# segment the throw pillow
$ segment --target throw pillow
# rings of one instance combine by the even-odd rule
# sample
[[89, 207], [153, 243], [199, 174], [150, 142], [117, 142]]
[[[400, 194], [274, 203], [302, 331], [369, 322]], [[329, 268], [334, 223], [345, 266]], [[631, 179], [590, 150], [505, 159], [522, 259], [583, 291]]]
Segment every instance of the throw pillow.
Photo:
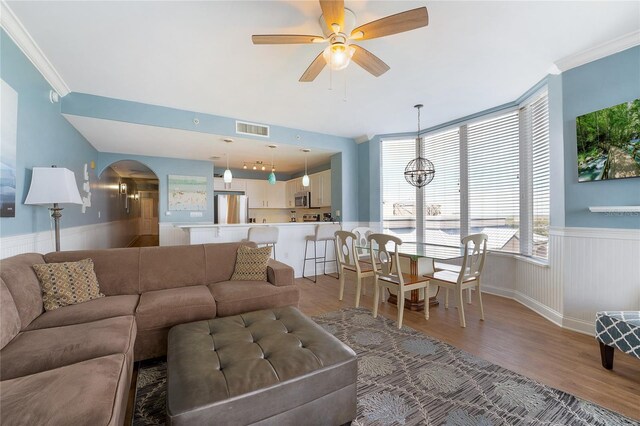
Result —
[[247, 246], [242, 246], [238, 248], [235, 269], [231, 279], [233, 281], [239, 280], [248, 281], [267, 281], [267, 263], [271, 256], [271, 252], [272, 248], [269, 246], [256, 248], [252, 248]]
[[103, 297], [105, 296], [100, 292], [98, 281], [94, 271], [94, 265], [92, 259], [85, 259], [75, 262], [49, 263], [32, 265], [41, 284], [43, 295], [44, 308], [48, 311], [69, 305], [76, 304]]

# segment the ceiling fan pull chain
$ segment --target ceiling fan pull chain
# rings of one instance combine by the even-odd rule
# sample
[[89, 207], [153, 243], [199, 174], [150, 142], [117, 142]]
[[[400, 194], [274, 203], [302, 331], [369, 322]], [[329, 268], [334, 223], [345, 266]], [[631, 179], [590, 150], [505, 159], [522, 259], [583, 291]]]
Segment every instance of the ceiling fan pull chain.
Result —
[[346, 70], [342, 73], [344, 73], [344, 93], [343, 102], [347, 102], [347, 74]]
[[329, 73], [330, 73], [329, 90], [332, 90], [332, 79], [333, 73], [332, 60], [332, 56], [330, 56]]

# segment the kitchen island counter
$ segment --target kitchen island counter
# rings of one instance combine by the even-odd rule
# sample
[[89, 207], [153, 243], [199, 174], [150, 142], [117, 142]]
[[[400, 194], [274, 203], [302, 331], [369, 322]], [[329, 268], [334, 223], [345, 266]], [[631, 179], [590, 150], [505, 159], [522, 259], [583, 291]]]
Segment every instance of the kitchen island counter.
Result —
[[[280, 230], [276, 248], [277, 260], [294, 267], [296, 277], [302, 276], [302, 271], [306, 238], [314, 234], [316, 225], [321, 224], [335, 224], [339, 222], [285, 222], [283, 223], [254, 223], [232, 224], [197, 223], [176, 223], [174, 227], [183, 230], [186, 244], [199, 244], [237, 242], [247, 238], [249, 228], [263, 226], [276, 227]], [[333, 244], [327, 244], [327, 259], [334, 259], [335, 250]], [[313, 261], [308, 261], [306, 274], [313, 274]], [[336, 268], [335, 263], [327, 263], [327, 272], [335, 272]], [[318, 256], [322, 255], [325, 245], [318, 243]], [[309, 253], [313, 253], [313, 245], [309, 243]]]

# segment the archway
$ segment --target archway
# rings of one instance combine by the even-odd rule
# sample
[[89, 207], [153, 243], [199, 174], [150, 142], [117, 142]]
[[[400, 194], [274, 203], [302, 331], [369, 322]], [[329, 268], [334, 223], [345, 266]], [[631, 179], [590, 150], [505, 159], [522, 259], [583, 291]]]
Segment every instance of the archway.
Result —
[[100, 179], [102, 184], [117, 190], [115, 196], [110, 196], [108, 201], [110, 213], [118, 222], [116, 241], [122, 241], [118, 246], [127, 247], [159, 246], [159, 180], [154, 171], [144, 164], [136, 160], [120, 160], [109, 165], [101, 172]]

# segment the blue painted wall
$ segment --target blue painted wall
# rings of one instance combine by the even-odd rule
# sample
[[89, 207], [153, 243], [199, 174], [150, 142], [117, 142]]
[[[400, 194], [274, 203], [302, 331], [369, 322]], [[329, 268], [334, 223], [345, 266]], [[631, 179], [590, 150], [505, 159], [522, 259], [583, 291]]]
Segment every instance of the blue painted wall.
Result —
[[[101, 171], [117, 161], [124, 160], [136, 160], [150, 168], [157, 175], [159, 182], [159, 222], [211, 222], [214, 220], [213, 213], [213, 167], [212, 163], [208, 161], [186, 160], [167, 158], [109, 153], [99, 153], [97, 170]], [[171, 211], [171, 215], [167, 217], [168, 205], [168, 175], [177, 175], [200, 176], [207, 177], [207, 210], [202, 212], [204, 216], [191, 218], [189, 211]]]
[[[577, 155], [575, 118], [580, 115], [614, 105], [640, 97], [640, 46], [576, 68], [557, 76], [549, 76], [536, 84], [518, 99], [513, 102], [421, 131], [430, 132], [517, 105], [546, 83], [549, 94], [551, 168], [551, 225], [562, 227], [640, 228], [640, 215], [634, 214], [619, 215], [596, 214], [588, 211], [588, 206], [611, 205], [640, 205], [640, 178], [582, 183], [577, 182]], [[380, 185], [380, 140], [404, 136], [413, 137], [412, 133], [402, 134], [378, 135], [357, 147], [360, 160], [359, 192], [358, 196], [360, 207], [368, 204], [368, 208], [360, 208], [360, 221], [381, 221], [380, 214], [381, 190]]]
[[565, 158], [565, 224], [570, 227], [633, 228], [640, 228], [640, 215], [611, 215], [588, 212], [588, 206], [625, 205], [640, 205], [640, 178], [578, 183], [577, 160], [576, 117], [591, 112], [632, 100], [640, 97], [640, 47], [635, 47], [627, 50], [567, 71], [562, 74], [563, 110]]
[[[78, 93], [71, 93], [62, 100], [62, 112], [67, 114], [186, 130], [235, 137], [235, 119], [207, 114], [121, 100]], [[270, 141], [305, 148], [334, 151], [340, 153], [333, 156], [331, 161], [332, 179], [332, 210], [341, 210], [341, 218], [346, 221], [358, 221], [358, 201], [357, 197], [358, 175], [357, 145], [353, 139], [323, 134], [278, 126], [270, 126]], [[265, 141], [265, 138], [244, 135], [242, 137]], [[200, 123], [196, 126], [192, 120], [197, 117]]]
[[[74, 171], [79, 189], [82, 189], [84, 164], [97, 160], [98, 153], [80, 133], [76, 131], [60, 113], [60, 104], [53, 104], [48, 100], [51, 87], [5, 32], [0, 30], [0, 77], [18, 93], [17, 153], [16, 170], [17, 177], [16, 192], [16, 218], [0, 218], [0, 237], [50, 230], [50, 214], [45, 206], [29, 206], [23, 204], [31, 181], [31, 171], [33, 167], [47, 167], [54, 164]], [[64, 209], [61, 224], [62, 228], [106, 222], [120, 219], [124, 210], [107, 207], [110, 201], [108, 185], [101, 185], [94, 170], [89, 171], [92, 193], [92, 205], [84, 215], [79, 205], [63, 205]], [[98, 219], [98, 210], [105, 212]]]

